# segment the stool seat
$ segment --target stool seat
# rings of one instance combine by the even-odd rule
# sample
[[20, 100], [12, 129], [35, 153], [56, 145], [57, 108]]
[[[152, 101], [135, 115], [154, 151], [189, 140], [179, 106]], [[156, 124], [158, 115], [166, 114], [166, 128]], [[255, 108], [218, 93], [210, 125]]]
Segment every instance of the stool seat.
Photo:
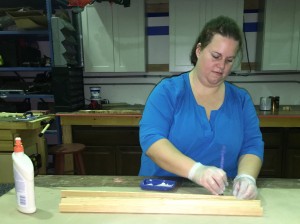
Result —
[[54, 155], [55, 167], [55, 174], [59, 174], [60, 175], [64, 174], [65, 166], [65, 159], [64, 155], [67, 154], [72, 154], [73, 156], [74, 166], [76, 174], [83, 175], [85, 175], [85, 169], [83, 161], [82, 154], [83, 150], [87, 147], [83, 144], [77, 143], [70, 143], [68, 144], [62, 144], [53, 146], [48, 149], [48, 154], [53, 155]]

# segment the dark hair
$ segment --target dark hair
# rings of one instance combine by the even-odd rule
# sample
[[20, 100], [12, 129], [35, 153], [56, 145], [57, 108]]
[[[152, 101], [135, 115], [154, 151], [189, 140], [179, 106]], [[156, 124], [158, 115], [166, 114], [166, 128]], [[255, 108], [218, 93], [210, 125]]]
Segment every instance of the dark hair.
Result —
[[197, 62], [196, 50], [198, 43], [201, 43], [201, 48], [203, 49], [211, 42], [213, 37], [215, 34], [219, 34], [223, 36], [224, 37], [229, 37], [239, 42], [239, 46], [238, 50], [239, 52], [242, 48], [242, 36], [241, 31], [236, 22], [232, 19], [228, 17], [224, 16], [220, 16], [211, 20], [207, 23], [206, 24], [201, 32], [198, 37], [192, 49], [190, 57], [191, 63], [195, 66]]

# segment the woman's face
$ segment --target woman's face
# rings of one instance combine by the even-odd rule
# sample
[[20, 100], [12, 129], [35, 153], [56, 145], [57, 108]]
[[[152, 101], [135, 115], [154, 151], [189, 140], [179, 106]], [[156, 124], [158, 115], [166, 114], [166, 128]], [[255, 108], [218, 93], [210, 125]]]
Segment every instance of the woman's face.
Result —
[[198, 59], [195, 68], [197, 72], [199, 80], [201, 81], [201, 83], [207, 86], [217, 86], [221, 84], [230, 72], [237, 52], [239, 43], [235, 40], [231, 38], [224, 37], [216, 33], [213, 37], [211, 42], [203, 49], [201, 47], [201, 43], [199, 43], [196, 50], [196, 54]]

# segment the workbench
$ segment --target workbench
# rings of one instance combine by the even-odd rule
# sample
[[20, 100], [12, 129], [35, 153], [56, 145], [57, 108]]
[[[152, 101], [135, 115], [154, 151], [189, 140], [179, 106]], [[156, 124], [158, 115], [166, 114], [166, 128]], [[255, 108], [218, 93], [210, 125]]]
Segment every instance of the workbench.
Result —
[[298, 106], [294, 106], [292, 111], [286, 111], [281, 109], [277, 111], [261, 111], [257, 109], [257, 113], [260, 121], [260, 127], [286, 127], [290, 128], [295, 127], [300, 127], [300, 107]]
[[[78, 142], [85, 144], [87, 149], [84, 156], [87, 174], [98, 175], [137, 175], [139, 170], [141, 149], [140, 150], [138, 135], [139, 122], [142, 116], [143, 106], [107, 105], [101, 110], [84, 110], [71, 112], [57, 113], [56, 115], [60, 120], [62, 131], [62, 139], [64, 143]], [[257, 113], [260, 121], [260, 125], [265, 143], [265, 159], [261, 174], [263, 177], [290, 178], [300, 178], [300, 168], [298, 160], [300, 151], [300, 144], [296, 141], [300, 135], [300, 106], [293, 106], [291, 111], [283, 110], [282, 106], [278, 111], [261, 111], [257, 108]], [[67, 167], [66, 170], [73, 170], [72, 158], [67, 158], [65, 163]], [[127, 139], [131, 139], [130, 143]]]
[[[74, 175], [60, 176], [44, 175], [35, 177], [35, 190], [37, 210], [35, 214], [23, 214], [17, 211], [15, 193], [14, 188], [0, 198], [1, 218], [1, 223], [35, 224], [46, 223], [62, 223], [66, 224], [70, 223], [75, 224], [80, 223], [120, 223], [125, 224], [142, 223], [146, 224], [169, 223], [177, 224], [188, 223], [211, 223], [234, 224], [232, 223], [279, 224], [285, 223], [292, 224], [298, 224], [300, 219], [300, 179], [258, 179], [259, 195], [264, 211], [263, 217], [227, 216], [193, 215], [138, 214], [81, 213], [60, 213], [58, 208], [61, 198], [60, 194], [62, 189], [72, 190], [121, 191], [139, 192], [144, 191], [139, 188], [139, 183], [145, 177], [133, 176], [74, 176]], [[205, 189], [185, 179], [177, 179], [178, 184], [173, 193], [208, 194]], [[231, 195], [232, 181], [230, 181], [229, 186], [225, 192], [226, 195]]]
[[105, 126], [110, 127], [112, 126], [117, 127], [139, 127], [139, 122], [142, 116], [142, 110], [127, 110], [129, 109], [123, 110], [114, 109], [112, 110], [83, 110], [72, 112], [58, 113], [55, 115], [59, 118], [62, 131], [62, 143], [73, 143], [72, 130], [72, 126], [77, 125]]
[[50, 115], [44, 115], [41, 113], [34, 113], [35, 119], [31, 120], [16, 120], [20, 114], [16, 113], [6, 113], [2, 112], [0, 118], [0, 183], [12, 183], [13, 181], [12, 154], [14, 145], [14, 141], [15, 137], [21, 137], [25, 152], [29, 156], [33, 154], [40, 154], [41, 158], [41, 167], [39, 171], [42, 174], [46, 174], [47, 160], [47, 153], [45, 140], [44, 136], [38, 137], [43, 128], [41, 124], [42, 121], [48, 121], [54, 117]]
[[[72, 143], [73, 140], [72, 135], [72, 125], [83, 125], [104, 126], [135, 127], [139, 127], [139, 122], [142, 116], [143, 109], [141, 105], [136, 107], [116, 106], [106, 106], [107, 110], [83, 110], [71, 112], [58, 113], [55, 115], [59, 117], [62, 130], [62, 139], [63, 143]], [[300, 127], [300, 109], [298, 106], [294, 106], [292, 111], [285, 111], [281, 109], [277, 111], [261, 111], [257, 109], [257, 113], [260, 121], [260, 127]]]

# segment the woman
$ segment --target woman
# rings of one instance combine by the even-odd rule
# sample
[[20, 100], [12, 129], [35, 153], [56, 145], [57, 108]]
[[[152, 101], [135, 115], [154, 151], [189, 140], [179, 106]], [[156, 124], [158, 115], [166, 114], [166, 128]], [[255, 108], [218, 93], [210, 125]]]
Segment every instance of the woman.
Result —
[[197, 39], [191, 53], [191, 61], [194, 66], [191, 71], [161, 81], [154, 89], [147, 100], [142, 118], [140, 122], [140, 141], [143, 152], [139, 176], [178, 176], [185, 177], [204, 187], [213, 194], [222, 194], [227, 184], [227, 177], [234, 178], [233, 195], [240, 199], [254, 199], [257, 195], [256, 179], [260, 171], [263, 158], [263, 143], [259, 125], [259, 121], [251, 98], [247, 92], [225, 81], [231, 69], [237, 54], [242, 48], [242, 38], [241, 33], [236, 23], [228, 17], [220, 16], [207, 23]]

